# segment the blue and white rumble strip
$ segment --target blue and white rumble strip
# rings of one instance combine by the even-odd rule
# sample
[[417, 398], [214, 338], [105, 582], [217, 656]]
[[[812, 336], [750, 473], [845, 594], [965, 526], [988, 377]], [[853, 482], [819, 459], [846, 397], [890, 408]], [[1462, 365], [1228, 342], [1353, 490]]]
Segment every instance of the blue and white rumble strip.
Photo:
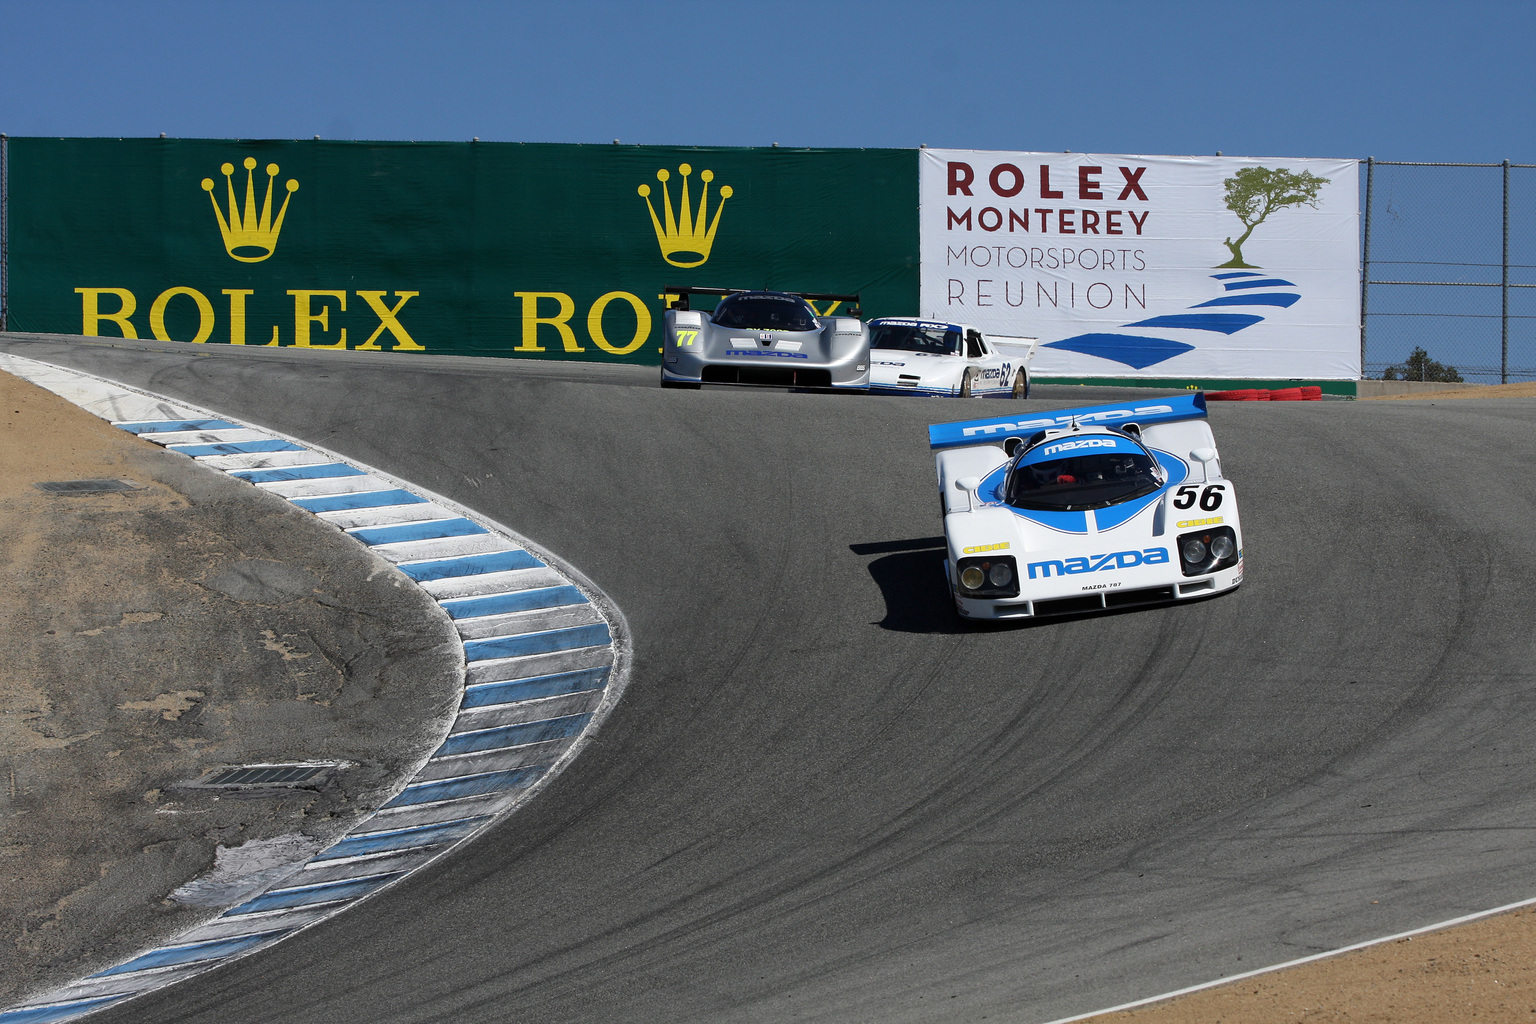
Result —
[[464, 646], [465, 672], [461, 706], [442, 744], [393, 798], [284, 879], [176, 939], [37, 999], [0, 1012], [0, 1024], [37, 1024], [68, 1020], [170, 984], [270, 945], [386, 887], [461, 843], [522, 802], [573, 758], [616, 702], [628, 677], [628, 634], [619, 610], [585, 579], [508, 529], [428, 492], [310, 445], [76, 371], [0, 353], [0, 368], [44, 387], [128, 431], [280, 496], [336, 526], [391, 563], [435, 599], [457, 628]]

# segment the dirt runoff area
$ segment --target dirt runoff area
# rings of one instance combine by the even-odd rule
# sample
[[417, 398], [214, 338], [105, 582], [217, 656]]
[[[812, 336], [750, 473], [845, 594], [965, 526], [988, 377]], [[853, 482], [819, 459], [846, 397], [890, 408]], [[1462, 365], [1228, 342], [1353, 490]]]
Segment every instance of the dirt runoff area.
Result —
[[[131, 956], [281, 878], [383, 801], [435, 749], [455, 709], [462, 680], [461, 650], [450, 622], [425, 594], [339, 531], [284, 501], [117, 429], [29, 382], [0, 374], [0, 1008]], [[346, 765], [308, 788], [242, 792], [182, 788], [221, 767], [324, 759]], [[35, 483], [99, 478], [128, 479], [138, 489], [113, 493], [46, 493]]]
[[1279, 1022], [1345, 1022], [1349, 1024], [1443, 1024], [1472, 1020], [1495, 1023], [1536, 1020], [1536, 909], [1524, 908], [1448, 929], [1403, 938], [1280, 971], [1255, 976], [1141, 1008], [1087, 1018], [1095, 1024], [1275, 1024]]

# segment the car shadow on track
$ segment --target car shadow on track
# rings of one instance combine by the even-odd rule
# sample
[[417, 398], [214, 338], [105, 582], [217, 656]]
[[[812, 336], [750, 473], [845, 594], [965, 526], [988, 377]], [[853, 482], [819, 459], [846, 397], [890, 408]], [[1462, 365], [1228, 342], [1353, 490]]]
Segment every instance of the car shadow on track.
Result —
[[945, 540], [941, 536], [909, 540], [854, 544], [849, 549], [858, 555], [883, 555], [870, 563], [867, 568], [883, 595], [886, 605], [886, 617], [876, 624], [888, 630], [913, 633], [950, 634], [970, 631], [970, 627], [959, 619], [954, 609], [944, 572]]
[[[1174, 605], [1140, 605], [1045, 617], [991, 621], [963, 620], [956, 614], [944, 571], [945, 543], [943, 536], [910, 540], [852, 544], [849, 549], [857, 555], [883, 555], [867, 565], [886, 602], [886, 618], [875, 624], [888, 630], [911, 633], [946, 634], [1032, 629], [1089, 619], [1103, 619], [1136, 614], [1176, 614]], [[1203, 602], [1226, 595], [1219, 594], [1178, 602], [1179, 606]]]

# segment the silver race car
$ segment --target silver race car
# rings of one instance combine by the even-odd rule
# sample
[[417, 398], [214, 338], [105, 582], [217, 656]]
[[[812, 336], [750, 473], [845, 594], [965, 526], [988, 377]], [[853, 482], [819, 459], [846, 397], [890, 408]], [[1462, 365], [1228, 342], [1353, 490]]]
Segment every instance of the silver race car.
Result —
[[[866, 391], [870, 382], [869, 331], [858, 317], [859, 296], [693, 287], [667, 287], [669, 307], [665, 313], [660, 381], [663, 387], [697, 388], [703, 384], [730, 384]], [[848, 315], [819, 315], [809, 300], [848, 303]], [[712, 312], [690, 309], [691, 295], [723, 296]]]

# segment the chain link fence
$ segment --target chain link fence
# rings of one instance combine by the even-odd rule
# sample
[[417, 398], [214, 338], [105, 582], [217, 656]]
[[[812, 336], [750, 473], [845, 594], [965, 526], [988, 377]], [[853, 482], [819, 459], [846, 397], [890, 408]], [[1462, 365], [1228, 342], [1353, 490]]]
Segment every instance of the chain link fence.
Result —
[[1409, 163], [1371, 160], [1364, 162], [1361, 342], [1363, 377], [1379, 379], [1450, 380], [1494, 384], [1536, 379], [1536, 175], [1536, 164]]

